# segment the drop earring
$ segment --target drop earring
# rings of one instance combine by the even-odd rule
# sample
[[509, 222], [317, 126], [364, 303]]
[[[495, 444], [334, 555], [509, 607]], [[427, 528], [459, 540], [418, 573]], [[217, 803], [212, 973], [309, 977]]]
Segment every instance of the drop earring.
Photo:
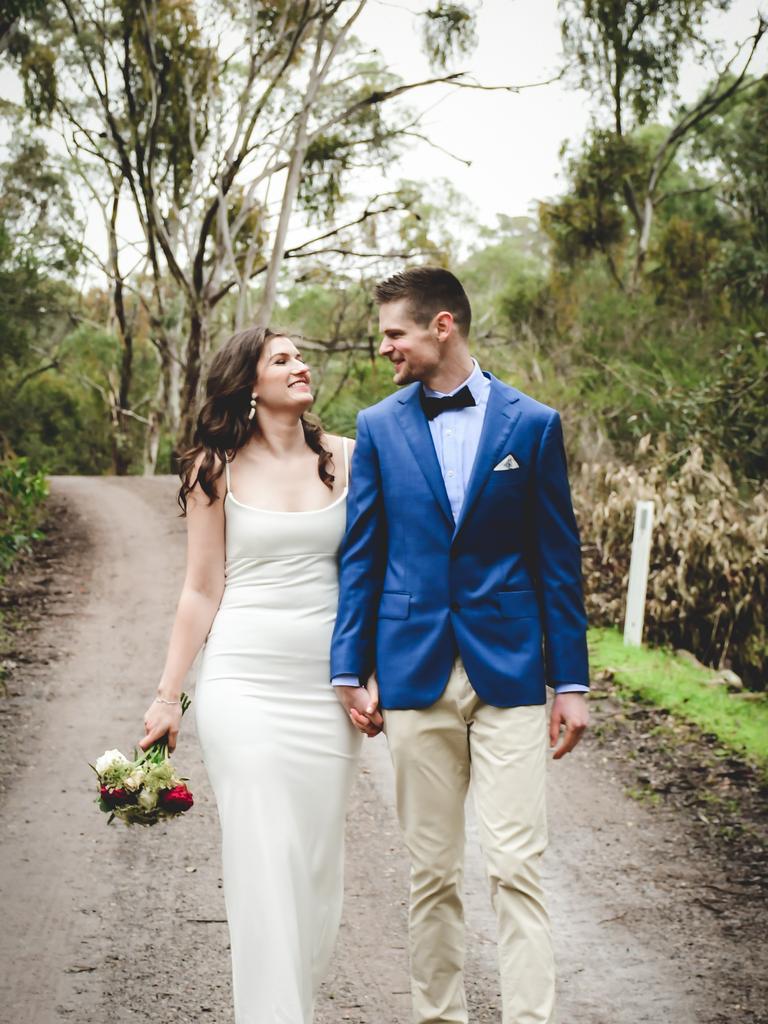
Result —
[[254, 418], [256, 410], [257, 397], [255, 393], [252, 393], [250, 401], [250, 410], [248, 416], [248, 420], [250, 421]]

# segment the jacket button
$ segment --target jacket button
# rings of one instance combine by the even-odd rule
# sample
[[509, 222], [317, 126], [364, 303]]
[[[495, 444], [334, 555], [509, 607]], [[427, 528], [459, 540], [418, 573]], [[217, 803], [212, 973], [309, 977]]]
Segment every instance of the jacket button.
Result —
[[452, 602], [450, 607], [452, 612], [457, 612], [460, 610], [460, 606], [458, 602]]

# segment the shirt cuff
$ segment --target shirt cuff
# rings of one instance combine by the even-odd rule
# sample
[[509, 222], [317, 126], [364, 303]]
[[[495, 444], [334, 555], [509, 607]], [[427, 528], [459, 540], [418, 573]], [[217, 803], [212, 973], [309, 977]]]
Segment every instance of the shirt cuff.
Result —
[[589, 692], [589, 687], [583, 684], [573, 683], [554, 683], [552, 686], [556, 694], [575, 692], [584, 693]]
[[361, 685], [358, 676], [349, 674], [342, 674], [344, 675], [335, 676], [331, 681], [332, 686], [343, 686], [358, 687]]

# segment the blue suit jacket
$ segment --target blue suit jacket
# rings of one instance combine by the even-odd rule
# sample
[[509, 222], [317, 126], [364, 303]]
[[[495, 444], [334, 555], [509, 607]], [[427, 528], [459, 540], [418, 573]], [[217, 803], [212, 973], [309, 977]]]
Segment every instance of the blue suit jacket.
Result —
[[[352, 674], [364, 679], [376, 668], [383, 708], [426, 708], [442, 694], [458, 652], [474, 689], [485, 702], [502, 707], [545, 703], [545, 683], [588, 683], [586, 624], [581, 587], [580, 544], [571, 502], [559, 414], [487, 374], [491, 383], [483, 430], [459, 520], [454, 522], [429, 427], [419, 400], [420, 384], [412, 385], [359, 414], [348, 501], [347, 527], [340, 560], [340, 600], [331, 653], [331, 675]], [[494, 467], [511, 452], [520, 467], [496, 472]]]

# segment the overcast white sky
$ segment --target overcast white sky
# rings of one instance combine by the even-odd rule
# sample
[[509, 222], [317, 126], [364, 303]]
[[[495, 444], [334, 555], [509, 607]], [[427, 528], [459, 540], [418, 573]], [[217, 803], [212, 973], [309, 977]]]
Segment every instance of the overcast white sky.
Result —
[[[432, 107], [425, 120], [428, 136], [437, 144], [473, 162], [469, 168], [425, 145], [416, 144], [398, 169], [404, 178], [448, 177], [473, 203], [482, 222], [493, 226], [496, 214], [522, 215], [528, 212], [534, 202], [562, 191], [560, 147], [564, 140], [578, 140], [589, 123], [590, 110], [585, 95], [562, 81], [514, 95], [463, 90], [449, 92], [440, 86], [408, 95], [410, 106], [422, 110]], [[468, 60], [460, 62], [457, 69], [467, 68], [484, 84], [522, 84], [545, 80], [556, 74], [560, 64], [560, 37], [556, 0], [484, 0], [479, 9], [479, 47]], [[423, 0], [371, 0], [357, 27], [358, 36], [383, 52], [392, 70], [411, 82], [429, 76], [422, 52], [414, 13], [431, 5]], [[729, 12], [711, 19], [707, 38], [719, 38], [731, 46], [750, 36], [760, 4], [755, 0], [735, 0]], [[682, 71], [682, 98], [695, 96], [710, 77], [708, 70], [690, 63]], [[766, 69], [767, 40], [763, 40], [760, 68]]]

